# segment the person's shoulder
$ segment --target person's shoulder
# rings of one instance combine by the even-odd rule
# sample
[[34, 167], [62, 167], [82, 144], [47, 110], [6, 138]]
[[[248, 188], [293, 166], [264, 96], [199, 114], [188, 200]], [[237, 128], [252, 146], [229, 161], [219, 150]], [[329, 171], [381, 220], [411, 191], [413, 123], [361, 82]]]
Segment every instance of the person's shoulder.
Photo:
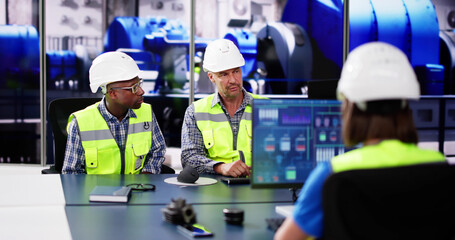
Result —
[[270, 98], [261, 95], [255, 94], [245, 91], [247, 96], [248, 96], [254, 99], [268, 99]]
[[418, 150], [417, 149], [416, 154], [423, 156], [427, 156], [428, 159], [435, 161], [446, 161], [445, 155], [440, 152], [432, 149], [425, 149], [418, 147], [417, 146]]
[[194, 103], [199, 102], [204, 102], [210, 100], [212, 100], [214, 97], [216, 93], [211, 93], [213, 94], [210, 94], [202, 98], [195, 101]]
[[94, 112], [99, 112], [98, 107], [99, 104], [97, 103], [90, 105], [84, 108], [74, 112], [69, 115], [72, 116], [73, 116], [79, 119], [85, 118], [88, 117], [92, 118], [91, 117]]
[[214, 101], [215, 96], [216, 92], [205, 97], [200, 99], [193, 102], [190, 106], [191, 106], [192, 104], [195, 109], [197, 105], [199, 107], [203, 107], [205, 106], [214, 104]]
[[149, 112], [153, 112], [152, 107], [152, 105], [148, 103], [144, 103], [146, 102], [142, 103], [140, 107], [136, 109], [130, 108], [127, 110], [131, 113], [130, 114], [134, 116], [134, 115], [142, 112], [145, 113]]
[[342, 154], [335, 156], [331, 159], [331, 162], [338, 162], [347, 161], [351, 159], [354, 159], [358, 157], [363, 153], [361, 152], [364, 152], [369, 149], [364, 147], [363, 148], [359, 148], [351, 150]]
[[68, 123], [66, 127], [66, 130], [68, 134], [77, 133], [79, 131], [77, 119], [73, 117], [70, 117], [70, 121]]

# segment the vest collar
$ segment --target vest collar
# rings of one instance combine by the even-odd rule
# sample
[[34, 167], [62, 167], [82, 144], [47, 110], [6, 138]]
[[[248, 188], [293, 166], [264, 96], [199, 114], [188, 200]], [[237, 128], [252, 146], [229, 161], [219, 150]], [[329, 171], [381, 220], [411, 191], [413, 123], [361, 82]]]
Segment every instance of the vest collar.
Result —
[[[240, 107], [240, 108], [244, 108], [248, 105], [251, 105], [253, 100], [253, 97], [243, 88], [242, 87], [242, 91], [244, 95], [244, 98], [242, 103]], [[217, 104], [218, 104], [222, 105], [220, 97], [218, 92], [216, 92], [212, 100], [211, 107], [212, 108]]]
[[[106, 121], [111, 121], [115, 120], [118, 121], [118, 119], [108, 111], [105, 102], [105, 98], [104, 95], [98, 106], [98, 108], [101, 114]], [[133, 118], [137, 118], [137, 116], [135, 112], [131, 109], [128, 109], [127, 113], [124, 119]]]

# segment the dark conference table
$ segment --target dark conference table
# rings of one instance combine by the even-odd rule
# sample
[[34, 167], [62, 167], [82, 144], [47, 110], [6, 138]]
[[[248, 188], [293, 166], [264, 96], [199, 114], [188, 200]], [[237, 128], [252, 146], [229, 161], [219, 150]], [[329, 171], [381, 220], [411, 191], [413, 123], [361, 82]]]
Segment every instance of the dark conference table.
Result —
[[[171, 202], [171, 199], [184, 198], [188, 204], [192, 204], [198, 223], [206, 227], [213, 232], [214, 236], [205, 239], [273, 239], [274, 232], [268, 229], [265, 218], [283, 217], [275, 212], [275, 205], [292, 205], [292, 192], [287, 189], [252, 189], [250, 185], [228, 185], [220, 181], [212, 185], [202, 186], [188, 186], [184, 187], [166, 183], [164, 179], [178, 176], [174, 174], [162, 174], [160, 175], [61, 175], [61, 180], [65, 197], [66, 205], [65, 210], [73, 239], [185, 239], [184, 235], [179, 232], [176, 225], [164, 221], [161, 209]], [[111, 185], [116, 186], [125, 185], [131, 183], [152, 183], [156, 185], [156, 190], [147, 192], [133, 192], [128, 203], [94, 203], [88, 201], [89, 192], [97, 185]], [[226, 224], [222, 210], [229, 207], [240, 208], [245, 211], [245, 219], [242, 225], [236, 225]], [[214, 175], [202, 175], [206, 177], [220, 179]]]
[[[147, 174], [131, 175], [61, 175], [61, 180], [66, 202], [66, 206], [75, 205], [94, 205], [98, 203], [90, 203], [88, 198], [90, 192], [95, 186], [100, 185], [123, 186], [132, 183], [153, 183], [156, 187], [156, 191], [140, 192], [133, 192], [127, 205], [164, 205], [169, 203], [171, 199], [184, 198], [187, 203], [196, 204], [246, 203], [292, 203], [292, 192], [287, 189], [253, 189], [248, 185], [228, 185], [220, 181], [212, 185], [202, 186], [182, 186], [171, 184], [164, 182], [165, 178], [176, 177], [178, 174], [163, 174], [151, 175]], [[206, 177], [219, 179], [219, 176], [213, 175], [204, 175], [201, 177]]]
[[[176, 225], [163, 221], [161, 210], [164, 206], [156, 205], [99, 205], [97, 206], [66, 206], [66, 212], [68, 221], [73, 239], [186, 239], [186, 237], [179, 232]], [[281, 216], [275, 212], [275, 206], [283, 204], [267, 203], [249, 204], [211, 204], [193, 205], [193, 208], [196, 213], [197, 222], [207, 228], [214, 233], [214, 237], [208, 237], [203, 239], [233, 239], [237, 240], [246, 239], [273, 239], [274, 232], [268, 228], [264, 218]], [[233, 225], [225, 223], [222, 210], [226, 207], [236, 207], [245, 210], [245, 219], [242, 225]]]

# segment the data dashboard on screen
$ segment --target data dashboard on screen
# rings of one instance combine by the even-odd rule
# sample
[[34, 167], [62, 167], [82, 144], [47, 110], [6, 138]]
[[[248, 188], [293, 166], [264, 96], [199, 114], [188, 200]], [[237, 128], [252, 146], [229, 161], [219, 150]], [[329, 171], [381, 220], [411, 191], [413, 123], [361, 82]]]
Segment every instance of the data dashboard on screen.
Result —
[[341, 130], [341, 123], [340, 102], [335, 100], [295, 99], [255, 99], [253, 105], [252, 140], [252, 170], [251, 183], [253, 188], [298, 188], [302, 186], [312, 169], [320, 162], [329, 161], [332, 157], [344, 153], [346, 149], [342, 143]]

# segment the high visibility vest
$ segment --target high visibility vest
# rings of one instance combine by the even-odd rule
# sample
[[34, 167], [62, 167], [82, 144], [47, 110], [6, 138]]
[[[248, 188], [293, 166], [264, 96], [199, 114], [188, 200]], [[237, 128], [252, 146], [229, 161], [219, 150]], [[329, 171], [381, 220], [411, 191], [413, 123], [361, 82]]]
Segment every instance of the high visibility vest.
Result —
[[[203, 137], [204, 145], [208, 153], [207, 157], [213, 160], [228, 163], [233, 162], [240, 159], [239, 151], [242, 151], [244, 155], [246, 165], [251, 166], [251, 150], [252, 128], [252, 109], [250, 105], [247, 105], [239, 125], [236, 147], [234, 144], [233, 133], [229, 121], [220, 104], [216, 104], [212, 109], [212, 101], [216, 93], [194, 102], [195, 117], [197, 126]], [[265, 98], [257, 95], [250, 94], [256, 99]]]
[[379, 144], [366, 146], [353, 150], [341, 155], [332, 158], [331, 162], [332, 168], [334, 173], [344, 171], [358, 169], [370, 169], [377, 168], [396, 167], [427, 163], [445, 162], [444, 155], [437, 151], [421, 149], [414, 144], [404, 143], [398, 140], [383, 140]]
[[124, 152], [120, 150], [106, 122], [99, 111], [97, 107], [99, 103], [96, 103], [82, 110], [73, 113], [69, 118], [68, 126], [74, 116], [76, 118], [79, 129], [82, 144], [85, 154], [85, 167], [87, 174], [139, 174], [144, 166], [145, 158], [151, 147], [152, 141], [152, 110], [149, 104], [143, 103], [139, 109], [133, 109], [138, 118], [129, 117], [129, 122], [127, 139]]

